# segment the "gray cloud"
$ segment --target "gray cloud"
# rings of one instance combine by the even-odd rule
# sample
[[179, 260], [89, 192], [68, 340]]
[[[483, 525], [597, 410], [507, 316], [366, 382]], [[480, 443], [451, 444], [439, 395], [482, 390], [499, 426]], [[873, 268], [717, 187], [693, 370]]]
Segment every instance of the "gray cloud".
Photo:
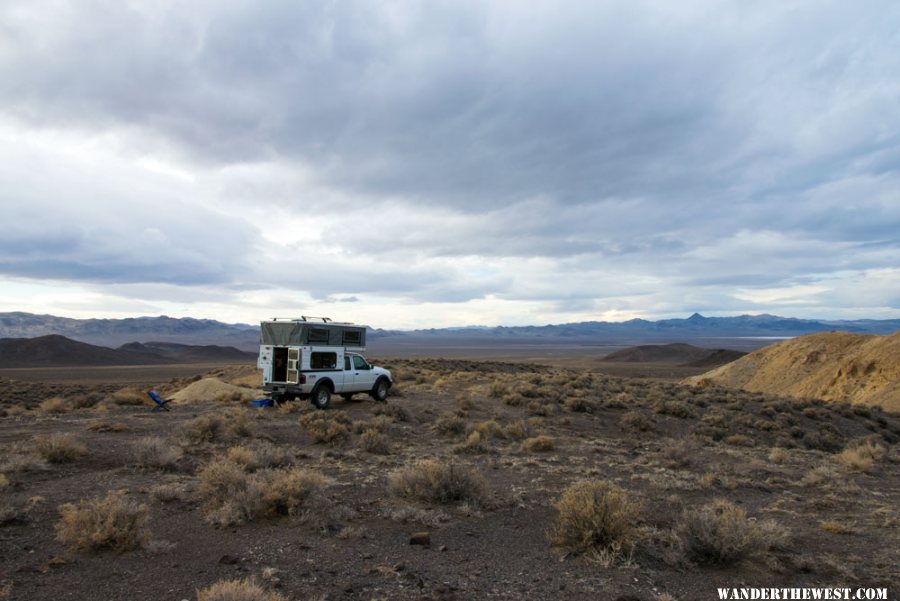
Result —
[[[551, 312], [733, 310], [763, 308], [744, 291], [788, 288], [843, 279], [880, 289], [900, 263], [898, 181], [900, 161], [900, 84], [899, 6], [885, 1], [864, 4], [671, 2], [531, 3], [208, 2], [151, 4], [96, 0], [87, 3], [9, 2], [0, 7], [0, 117], [10, 145], [22, 139], [31, 154], [7, 153], [14, 166], [0, 167], [0, 218], [14, 225], [0, 241], [0, 274], [33, 279], [216, 286], [226, 298], [242, 291], [291, 288], [323, 302], [384, 298], [457, 303], [481, 299], [547, 302]], [[149, 176], [135, 165], [148, 158], [184, 174]], [[88, 161], [52, 150], [59, 136], [94, 158]], [[836, 290], [809, 298], [848, 307], [848, 295]], [[280, 236], [277, 213], [296, 217]], [[873, 295], [896, 310], [896, 295]]]

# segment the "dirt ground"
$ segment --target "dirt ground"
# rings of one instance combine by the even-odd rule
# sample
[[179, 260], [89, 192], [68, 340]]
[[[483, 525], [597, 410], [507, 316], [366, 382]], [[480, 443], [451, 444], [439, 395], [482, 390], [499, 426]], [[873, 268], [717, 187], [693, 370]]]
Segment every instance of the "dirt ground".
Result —
[[[196, 599], [198, 590], [225, 579], [249, 578], [289, 599], [523, 599], [714, 600], [718, 586], [894, 586], [900, 561], [900, 418], [874, 409], [737, 392], [716, 388], [690, 388], [657, 379], [621, 378], [588, 370], [515, 363], [432, 359], [386, 360], [399, 383], [386, 404], [361, 395], [348, 402], [336, 396], [324, 413], [298, 401], [277, 409], [256, 409], [234, 401], [210, 400], [173, 406], [171, 412], [151, 412], [139, 395], [149, 384], [142, 375], [133, 378], [142, 388], [122, 391], [117, 383], [46, 382], [0, 378], [0, 473], [0, 599]], [[317, 472], [326, 478], [319, 499], [291, 515], [269, 515], [218, 526], [203, 491], [202, 470], [237, 446], [281, 457], [280, 461]], [[614, 556], [571, 554], [551, 545], [548, 535], [558, 520], [555, 505], [566, 488], [582, 480], [606, 480], [623, 489], [639, 512], [626, 546]], [[61, 505], [105, 496], [110, 490], [147, 507], [149, 536], [136, 551], [75, 550], [56, 537]], [[686, 554], [676, 535], [684, 513], [721, 498], [746, 511], [749, 524], [769, 524], [775, 533], [761, 552], [727, 565], [699, 562]], [[482, 474], [489, 490], [481, 502], [448, 503], [415, 501], [392, 493], [390, 477], [425, 457]], [[40, 435], [70, 433], [84, 449], [60, 464], [42, 458]], [[158, 468], [139, 458], [142, 439], [158, 436], [177, 456]], [[199, 372], [170, 374], [152, 385], [168, 394], [195, 378]], [[205, 372], [224, 381], [245, 381], [253, 366], [234, 366]], [[878, 452], [856, 463], [841, 452], [865, 443]], [[527, 443], [539, 435], [548, 437], [550, 449]], [[315, 429], [315, 414], [322, 414], [327, 431]]]

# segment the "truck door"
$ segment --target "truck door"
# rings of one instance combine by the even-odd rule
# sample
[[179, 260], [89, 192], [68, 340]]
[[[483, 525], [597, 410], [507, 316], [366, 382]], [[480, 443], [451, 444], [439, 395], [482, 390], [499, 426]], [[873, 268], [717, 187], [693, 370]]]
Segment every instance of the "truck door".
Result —
[[361, 355], [349, 355], [351, 363], [353, 382], [353, 391], [368, 391], [374, 386], [375, 380], [375, 374], [370, 366]]

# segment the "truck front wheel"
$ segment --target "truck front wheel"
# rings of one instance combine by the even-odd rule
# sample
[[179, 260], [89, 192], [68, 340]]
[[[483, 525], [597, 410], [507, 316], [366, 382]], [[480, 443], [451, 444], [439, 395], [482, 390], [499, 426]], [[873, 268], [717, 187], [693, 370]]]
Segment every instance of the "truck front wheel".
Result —
[[385, 401], [388, 395], [389, 384], [386, 378], [381, 378], [377, 380], [370, 394], [377, 401]]
[[329, 406], [331, 397], [331, 391], [327, 384], [320, 384], [313, 390], [310, 398], [313, 404], [317, 409], [324, 410]]

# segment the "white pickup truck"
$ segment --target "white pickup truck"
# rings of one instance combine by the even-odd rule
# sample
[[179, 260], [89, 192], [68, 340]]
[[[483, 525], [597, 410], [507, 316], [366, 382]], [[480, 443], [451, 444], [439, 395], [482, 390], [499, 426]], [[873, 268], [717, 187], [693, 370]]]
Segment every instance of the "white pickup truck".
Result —
[[363, 355], [365, 339], [365, 328], [351, 324], [335, 323], [323, 317], [321, 322], [304, 317], [300, 319], [275, 319], [261, 324], [261, 338], [258, 366], [263, 372], [263, 385], [277, 403], [295, 398], [310, 399], [317, 408], [324, 409], [329, 406], [332, 394], [339, 394], [348, 401], [355, 393], [367, 393], [380, 402], [385, 400], [393, 381], [389, 370], [369, 364]]

